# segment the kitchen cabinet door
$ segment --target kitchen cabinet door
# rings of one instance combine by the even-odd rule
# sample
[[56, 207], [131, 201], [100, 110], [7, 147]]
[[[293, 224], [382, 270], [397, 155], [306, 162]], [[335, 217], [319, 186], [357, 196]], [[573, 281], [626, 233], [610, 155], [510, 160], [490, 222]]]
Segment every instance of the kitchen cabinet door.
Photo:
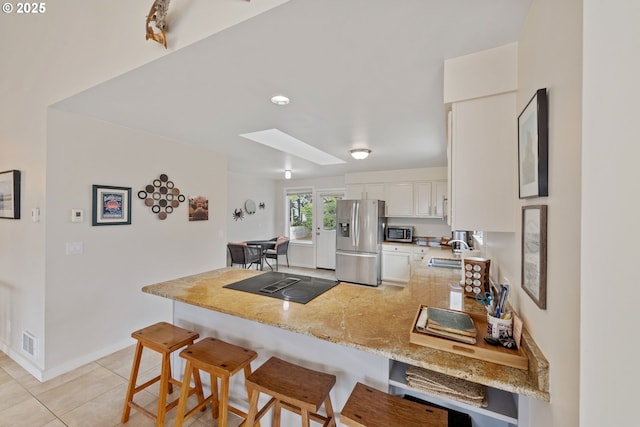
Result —
[[414, 194], [415, 204], [414, 215], [418, 217], [439, 218], [444, 218], [444, 208], [447, 189], [447, 181], [427, 181], [425, 182], [414, 182]]
[[404, 250], [388, 251], [383, 248], [382, 255], [382, 281], [405, 283], [409, 282], [411, 274], [411, 253], [410, 249]]
[[384, 184], [380, 183], [368, 183], [370, 184], [365, 184], [364, 189], [364, 198], [370, 200], [385, 200], [385, 189]]
[[350, 184], [346, 185], [346, 199], [381, 200], [385, 200], [384, 195], [384, 184], [380, 183], [368, 183], [366, 184]]
[[517, 170], [517, 121], [515, 92], [498, 95], [458, 102], [452, 104], [451, 143], [451, 225], [453, 230], [479, 230], [497, 232], [516, 232]]
[[445, 217], [446, 202], [445, 201], [447, 198], [447, 181], [436, 181], [432, 183], [432, 190], [433, 216], [439, 218]]
[[414, 197], [413, 182], [403, 182], [401, 183], [386, 183], [384, 186], [384, 192], [386, 200], [387, 217], [405, 217], [414, 215]]
[[414, 185], [415, 207], [415, 216], [428, 217], [432, 216], [433, 207], [432, 204], [432, 182], [415, 182]]

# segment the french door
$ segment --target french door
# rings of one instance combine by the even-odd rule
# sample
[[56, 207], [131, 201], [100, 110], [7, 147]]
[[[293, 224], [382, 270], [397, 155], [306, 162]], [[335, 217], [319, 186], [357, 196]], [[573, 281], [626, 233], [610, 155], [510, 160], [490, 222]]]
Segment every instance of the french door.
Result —
[[344, 191], [318, 191], [315, 206], [316, 230], [316, 268], [335, 270], [336, 246], [336, 210], [337, 200], [344, 198]]

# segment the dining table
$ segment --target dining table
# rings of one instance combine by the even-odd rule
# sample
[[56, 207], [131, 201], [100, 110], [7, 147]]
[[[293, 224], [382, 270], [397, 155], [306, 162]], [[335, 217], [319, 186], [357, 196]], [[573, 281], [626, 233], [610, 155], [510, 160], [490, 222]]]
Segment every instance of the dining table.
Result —
[[260, 246], [262, 249], [262, 257], [260, 265], [260, 269], [263, 270], [265, 258], [266, 251], [269, 249], [274, 249], [276, 244], [276, 240], [272, 239], [266, 240], [250, 240], [246, 241], [247, 246], [248, 245]]

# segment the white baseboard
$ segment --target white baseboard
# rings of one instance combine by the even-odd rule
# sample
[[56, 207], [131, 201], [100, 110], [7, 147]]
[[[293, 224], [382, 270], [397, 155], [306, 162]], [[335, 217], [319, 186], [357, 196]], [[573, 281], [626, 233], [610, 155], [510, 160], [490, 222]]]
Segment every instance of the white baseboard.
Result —
[[5, 343], [0, 343], [0, 349], [24, 369], [41, 382], [46, 381], [71, 371], [82, 366], [95, 361], [134, 344], [136, 342], [131, 338], [127, 338], [126, 340], [101, 349], [97, 351], [83, 355], [75, 359], [69, 361], [52, 369], [43, 369], [32, 361], [10, 348]]

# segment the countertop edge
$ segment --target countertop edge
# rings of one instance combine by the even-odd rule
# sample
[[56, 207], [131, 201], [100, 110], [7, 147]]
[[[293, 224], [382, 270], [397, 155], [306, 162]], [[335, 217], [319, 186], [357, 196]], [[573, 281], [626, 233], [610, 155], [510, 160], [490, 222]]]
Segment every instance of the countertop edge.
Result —
[[[451, 358], [465, 358], [465, 370], [449, 366], [443, 367], [441, 363], [420, 359], [413, 358], [409, 356], [379, 349], [325, 334], [319, 333], [312, 329], [299, 328], [286, 323], [270, 321], [251, 312], [243, 312], [219, 306], [213, 307], [207, 304], [198, 303], [188, 297], [188, 291], [193, 284], [203, 279], [219, 277], [222, 273], [239, 269], [223, 268], [161, 283], [148, 285], [141, 288], [144, 293], [158, 296], [186, 304], [192, 305], [267, 325], [300, 334], [314, 337], [319, 339], [381, 356], [391, 360], [428, 369], [448, 375], [517, 394], [534, 398], [546, 402], [550, 402], [550, 394], [548, 390], [548, 375], [549, 365], [546, 359], [527, 331], [523, 330], [523, 347], [529, 359], [529, 368], [527, 373], [531, 381], [528, 385], [514, 385], [499, 381], [488, 375], [484, 375], [480, 373], [483, 369], [472, 369], [488, 362], [476, 360], [463, 356], [455, 355], [441, 350], [429, 349], [430, 352]], [[518, 371], [525, 372], [519, 369], [501, 366], [501, 369], [510, 370], [516, 375], [521, 375]], [[171, 286], [171, 292], [162, 292], [163, 286]]]

